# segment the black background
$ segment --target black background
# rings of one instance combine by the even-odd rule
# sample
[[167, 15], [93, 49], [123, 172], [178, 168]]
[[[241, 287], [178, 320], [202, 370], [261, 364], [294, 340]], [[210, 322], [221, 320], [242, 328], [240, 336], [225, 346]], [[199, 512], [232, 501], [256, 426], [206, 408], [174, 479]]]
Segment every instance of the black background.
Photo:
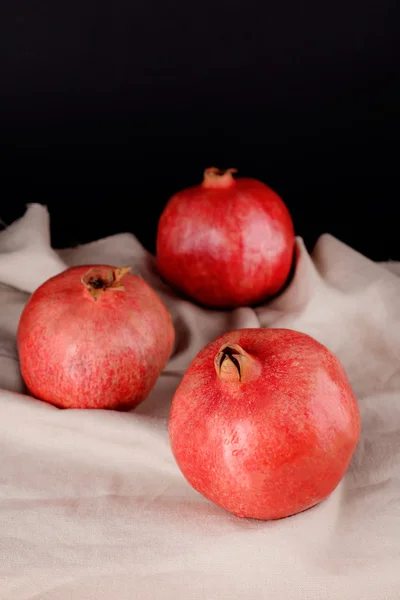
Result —
[[146, 0], [106, 2], [102, 0], [60, 2], [3, 0], [0, 6], [0, 89], [1, 165], [0, 216], [7, 224], [23, 213], [25, 204], [34, 200], [47, 204], [51, 212], [53, 245], [61, 246], [83, 242], [120, 231], [133, 231], [150, 251], [154, 249], [157, 218], [171, 193], [201, 181], [204, 167], [237, 167], [240, 175], [256, 177], [271, 185], [283, 198], [293, 214], [296, 230], [311, 248], [320, 234], [328, 231], [374, 259], [400, 259], [398, 183], [399, 101], [398, 87], [399, 43], [396, 1], [276, 2], [249, 1], [205, 2]]

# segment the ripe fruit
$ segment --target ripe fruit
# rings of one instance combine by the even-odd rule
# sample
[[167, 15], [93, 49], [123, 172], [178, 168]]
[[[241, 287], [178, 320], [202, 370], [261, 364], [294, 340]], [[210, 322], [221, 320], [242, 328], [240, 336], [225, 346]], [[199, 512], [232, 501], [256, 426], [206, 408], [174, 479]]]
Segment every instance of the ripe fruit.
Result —
[[292, 264], [294, 248], [294, 227], [288, 210], [278, 195], [266, 185], [254, 179], [232, 177], [233, 169], [222, 171], [215, 168], [205, 170], [203, 183], [174, 194], [167, 204], [159, 220], [157, 239], [157, 263], [160, 274], [174, 287], [200, 303], [211, 307], [222, 308], [251, 305], [261, 302], [279, 291], [287, 280]]
[[245, 329], [225, 334], [203, 348], [187, 370], [173, 398], [169, 427], [171, 447], [177, 463], [186, 479], [195, 489], [218, 505], [238, 516], [262, 519], [277, 519], [303, 511], [322, 501], [335, 489], [346, 471], [360, 435], [360, 421], [358, 405], [341, 363], [329, 350], [308, 335], [287, 329]]
[[25, 307], [20, 319], [17, 338], [22, 376], [32, 395], [60, 407], [69, 408], [91, 408], [122, 409], [133, 408], [148, 396], [170, 355], [174, 338], [174, 331], [170, 316], [162, 301], [144, 280], [128, 272], [130, 267], [118, 268], [105, 265], [89, 265], [70, 268], [42, 284], [33, 294]]

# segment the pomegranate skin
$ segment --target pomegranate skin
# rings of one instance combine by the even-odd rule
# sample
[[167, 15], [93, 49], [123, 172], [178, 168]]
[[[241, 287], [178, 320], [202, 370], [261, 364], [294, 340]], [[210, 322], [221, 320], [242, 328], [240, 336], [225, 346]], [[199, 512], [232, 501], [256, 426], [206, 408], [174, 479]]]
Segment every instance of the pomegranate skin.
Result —
[[[303, 511], [321, 502], [338, 486], [348, 466], [360, 436], [360, 418], [358, 405], [342, 365], [330, 351], [308, 335], [287, 329], [245, 329], [225, 334], [203, 348], [187, 370], [173, 398], [169, 424], [170, 441], [173, 454], [180, 469], [191, 486], [217, 505], [238, 516], [266, 520], [283, 518]], [[233, 350], [233, 359], [226, 357]], [[225, 356], [220, 366], [221, 356]]]
[[[173, 287], [203, 305], [216, 308], [230, 308], [257, 304], [279, 292], [288, 278], [292, 264], [295, 240], [293, 223], [289, 211], [279, 196], [262, 182], [248, 178], [233, 178], [230, 171], [222, 172], [219, 176], [215, 175], [216, 168], [206, 169], [203, 183], [177, 193], [168, 202], [159, 220], [156, 249], [158, 270], [164, 279]], [[207, 175], [210, 171], [215, 174]]]
[[[174, 330], [169, 313], [160, 298], [144, 280], [128, 272], [129, 267], [120, 269], [107, 265], [86, 265], [70, 268], [45, 282], [32, 294], [21, 315], [17, 335], [17, 342], [22, 376], [32, 395], [59, 407], [69, 408], [129, 409], [136, 406], [148, 396], [171, 353], [174, 339]], [[111, 274], [120, 273], [113, 284], [106, 283], [107, 290], [98, 289], [101, 281], [112, 282]], [[87, 286], [84, 282], [88, 273], [96, 273]]]

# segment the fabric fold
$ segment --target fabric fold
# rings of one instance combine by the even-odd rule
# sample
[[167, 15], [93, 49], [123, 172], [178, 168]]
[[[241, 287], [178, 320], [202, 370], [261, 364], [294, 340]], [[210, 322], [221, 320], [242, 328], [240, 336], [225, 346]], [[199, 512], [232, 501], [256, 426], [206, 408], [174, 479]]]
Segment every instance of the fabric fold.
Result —
[[[56, 250], [51, 247], [49, 215], [45, 206], [31, 203], [23, 217], [0, 232], [0, 600], [132, 600], [239, 600], [398, 600], [400, 583], [400, 288], [399, 263], [376, 264], [330, 235], [322, 235], [310, 255], [299, 237], [296, 242], [296, 268], [290, 283], [281, 294], [263, 306], [221, 312], [200, 307], [175, 293], [159, 278], [154, 259], [131, 233], [120, 234], [74, 248]], [[362, 419], [362, 437], [347, 474], [328, 500], [300, 515], [273, 522], [239, 519], [213, 505], [190, 487], [175, 464], [168, 442], [168, 415], [173, 394], [187, 366], [203, 346], [226, 331], [248, 327], [288, 327], [308, 333], [336, 352], [344, 364], [359, 401]], [[45, 280], [72, 265], [95, 263], [129, 266], [159, 293], [172, 315], [177, 334], [173, 355], [149, 397], [133, 412], [62, 410], [28, 396], [20, 375], [15, 337], [21, 311], [30, 294]]]

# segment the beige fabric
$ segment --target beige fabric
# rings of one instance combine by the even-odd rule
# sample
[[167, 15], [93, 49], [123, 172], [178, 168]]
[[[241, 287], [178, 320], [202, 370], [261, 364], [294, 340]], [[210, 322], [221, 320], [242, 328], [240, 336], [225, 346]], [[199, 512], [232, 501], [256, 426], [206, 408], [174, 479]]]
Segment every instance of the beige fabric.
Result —
[[[176, 297], [159, 281], [152, 258], [131, 234], [118, 235], [77, 248], [55, 252], [50, 246], [48, 213], [41, 205], [30, 205], [24, 217], [0, 234], [0, 387], [0, 539], [0, 600], [281, 600], [398, 600], [400, 596], [400, 283], [398, 264], [377, 265], [330, 236], [321, 236], [311, 258], [298, 238], [298, 264], [295, 279], [276, 301], [255, 311], [247, 308], [227, 312], [207, 311]], [[201, 347], [225, 330], [259, 326], [291, 327], [309, 333], [340, 355], [358, 397], [362, 416], [363, 436], [345, 479], [327, 501], [298, 516], [275, 522], [243, 521], [219, 509], [190, 488], [176, 466], [168, 445], [167, 420], [172, 396], [185, 368]], [[102, 411], [63, 411], [24, 395], [15, 348], [15, 334], [19, 315], [28, 296], [40, 283], [70, 265], [95, 262], [129, 264], [159, 291], [173, 315], [178, 335], [174, 354], [150, 397], [135, 411], [126, 414]]]

